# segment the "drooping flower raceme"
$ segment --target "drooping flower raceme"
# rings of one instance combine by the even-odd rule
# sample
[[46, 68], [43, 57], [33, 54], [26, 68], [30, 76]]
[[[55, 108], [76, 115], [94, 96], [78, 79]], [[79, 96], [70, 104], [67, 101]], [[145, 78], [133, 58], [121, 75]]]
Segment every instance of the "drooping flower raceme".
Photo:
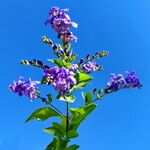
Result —
[[126, 72], [127, 76], [125, 79], [122, 74], [117, 74], [119, 75], [111, 74], [110, 76], [110, 80], [112, 80], [107, 83], [107, 88], [105, 89], [105, 93], [109, 93], [112, 92], [117, 91], [124, 88], [136, 88], [136, 87], [140, 88], [142, 86], [139, 81], [140, 80], [136, 77], [134, 72], [132, 71], [128, 71]]
[[69, 91], [72, 85], [76, 84], [75, 74], [72, 69], [73, 68], [69, 69], [68, 69], [64, 67], [61, 68], [57, 67], [52, 67], [54, 68], [46, 69], [45, 70], [45, 76], [43, 77], [49, 78], [50, 83], [54, 86], [55, 90], [57, 90], [61, 95], [65, 95], [67, 91], [68, 92]]
[[37, 98], [38, 91], [36, 85], [40, 83], [39, 81], [32, 81], [30, 78], [29, 80], [25, 82], [21, 76], [17, 82], [15, 81], [9, 86], [9, 90], [15, 93], [18, 93], [19, 96], [21, 96], [25, 95], [29, 97], [31, 100], [32, 98], [32, 100]]
[[121, 75], [123, 74], [114, 75], [116, 74], [111, 74], [110, 76], [110, 80], [112, 80], [107, 83], [107, 87], [106, 91], [116, 91], [120, 89], [128, 87], [127, 86], [127, 84], [123, 76]]
[[75, 40], [76, 42], [77, 38], [77, 37], [73, 35], [73, 33], [69, 31], [71, 27], [73, 27], [77, 28], [77, 26], [79, 25], [74, 22], [72, 22], [68, 14], [66, 13], [70, 10], [68, 9], [61, 9], [58, 7], [52, 7], [49, 12], [50, 18], [46, 20], [45, 24], [47, 25], [48, 24], [52, 25], [52, 28], [58, 33], [59, 37], [63, 38], [64, 39], [69, 42]]

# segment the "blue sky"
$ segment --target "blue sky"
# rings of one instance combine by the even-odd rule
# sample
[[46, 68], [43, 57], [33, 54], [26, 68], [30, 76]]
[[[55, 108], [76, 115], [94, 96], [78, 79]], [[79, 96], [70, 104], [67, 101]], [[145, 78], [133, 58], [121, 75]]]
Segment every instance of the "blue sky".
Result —
[[[46, 62], [48, 58], [54, 58], [52, 51], [49, 47], [43, 44], [40, 36], [45, 35], [57, 42], [56, 36], [50, 27], [45, 27], [44, 22], [48, 16], [48, 9], [56, 4], [62, 8], [69, 8], [71, 19], [79, 24], [79, 29], [73, 29], [74, 34], [78, 36], [78, 42], [73, 45], [74, 52], [80, 57], [84, 57], [88, 53], [94, 53], [101, 50], [109, 50], [110, 56], [98, 61], [106, 69], [102, 72], [92, 74], [95, 77], [92, 83], [83, 91], [89, 91], [95, 87], [104, 87], [110, 73], [122, 73], [127, 70], [135, 70], [141, 81], [144, 86], [141, 90], [136, 89], [128, 90], [124, 90], [107, 96], [99, 103], [98, 108], [81, 126], [79, 130], [80, 138], [73, 140], [73, 143], [79, 144], [81, 150], [139, 150], [150, 150], [150, 94], [149, 90], [150, 64], [150, 29], [150, 2], [147, 0], [128, 0], [124, 1], [116, 0], [110, 0], [106, 1], [102, 0], [68, 0], [60, 1], [40, 0], [36, 1], [32, 0], [28, 1], [20, 0], [7, 0], [1, 1], [0, 10], [0, 16], [1, 20], [0, 27], [0, 48], [1, 52], [0, 59], [1, 72], [0, 85], [0, 150], [43, 150], [52, 137], [41, 131], [50, 124], [50, 119], [44, 123], [36, 122], [24, 123], [25, 119], [36, 109], [43, 106], [39, 101], [31, 102], [25, 97], [21, 98], [11, 93], [7, 90], [9, 84], [21, 75], [26, 79], [30, 77], [35, 80], [39, 80], [42, 74], [38, 69], [18, 65], [21, 59], [30, 59], [35, 58], [40, 59]], [[82, 100], [79, 92], [77, 92], [77, 102], [72, 106], [78, 106], [82, 104]], [[64, 102], [56, 102], [63, 110]]]

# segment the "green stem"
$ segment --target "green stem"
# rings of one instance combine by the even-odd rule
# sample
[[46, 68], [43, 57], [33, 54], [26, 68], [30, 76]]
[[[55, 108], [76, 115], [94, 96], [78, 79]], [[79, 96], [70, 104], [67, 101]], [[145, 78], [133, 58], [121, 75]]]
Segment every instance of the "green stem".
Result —
[[81, 63], [80, 68], [82, 66], [90, 61], [91, 61], [97, 58], [95, 57], [93, 58], [92, 58], [86, 61], [82, 64]]
[[50, 104], [50, 106], [54, 108], [60, 115], [65, 116], [59, 109], [54, 106], [55, 105]]
[[69, 130], [69, 102], [66, 102], [66, 136], [67, 138], [67, 134]]
[[98, 98], [97, 98], [93, 100], [92, 103], [96, 102], [96, 101], [100, 99]]
[[[66, 139], [68, 139], [67, 135], [69, 130], [69, 103], [70, 102], [66, 101]], [[64, 55], [66, 56], [65, 50], [66, 48], [66, 43], [65, 39], [62, 39], [63, 49]], [[68, 50], [70, 50], [69, 48]]]
[[103, 96], [104, 98], [104, 95], [103, 95], [101, 95], [99, 99], [98, 97], [91, 102], [93, 103], [97, 101], [97, 100], [101, 100]]

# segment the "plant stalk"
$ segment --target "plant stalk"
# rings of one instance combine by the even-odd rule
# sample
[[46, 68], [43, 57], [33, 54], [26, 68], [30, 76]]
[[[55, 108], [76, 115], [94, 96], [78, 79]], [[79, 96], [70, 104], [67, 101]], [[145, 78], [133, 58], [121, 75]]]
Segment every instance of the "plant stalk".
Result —
[[54, 106], [55, 105], [50, 104], [50, 106], [54, 108], [60, 115], [64, 116], [64, 115], [59, 109]]
[[66, 102], [66, 136], [67, 138], [67, 134], [69, 130], [69, 102]]

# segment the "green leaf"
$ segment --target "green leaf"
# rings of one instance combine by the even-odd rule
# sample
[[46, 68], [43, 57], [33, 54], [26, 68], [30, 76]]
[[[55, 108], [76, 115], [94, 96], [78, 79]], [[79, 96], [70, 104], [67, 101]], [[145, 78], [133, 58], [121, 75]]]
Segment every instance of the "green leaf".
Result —
[[45, 108], [41, 108], [32, 113], [30, 117], [24, 122], [27, 122], [33, 120], [37, 120], [42, 121], [46, 120], [51, 117], [56, 116], [60, 116], [59, 113], [58, 113], [54, 110], [53, 109], [48, 107], [43, 107]]
[[[67, 150], [67, 145], [68, 141], [58, 138], [54, 138], [52, 142], [49, 144], [45, 150]], [[70, 148], [70, 150], [71, 150], [71, 149]]]
[[72, 145], [68, 147], [67, 150], [76, 150], [81, 146], [76, 145]]
[[85, 82], [86, 82], [93, 79], [93, 77], [88, 75], [84, 73], [81, 73], [81, 72], [77, 74], [76, 78], [78, 83]]
[[52, 127], [47, 128], [43, 130], [45, 132], [49, 134], [51, 134], [58, 137], [63, 137], [64, 136], [62, 130], [61, 132], [61, 127], [60, 129], [56, 127], [52, 126]]
[[73, 62], [76, 58], [76, 56], [72, 56], [70, 59], [70, 62]]
[[58, 118], [61, 120], [61, 126], [64, 132], [66, 132], [66, 117], [64, 116]]
[[63, 62], [63, 66], [67, 68], [70, 68], [71, 66], [71, 64], [64, 61]]
[[101, 95], [102, 95], [103, 91], [103, 89], [101, 87], [98, 91], [98, 94]]
[[97, 97], [100, 99], [102, 99], [103, 93], [103, 89], [101, 87], [98, 91], [98, 93]]
[[47, 60], [53, 63], [54, 63], [60, 67], [64, 67], [69, 68], [71, 67], [71, 64], [64, 61], [60, 59], [49, 59]]
[[56, 128], [60, 129], [63, 134], [65, 134], [66, 130], [65, 132], [65, 128], [63, 122], [60, 124], [56, 122], [53, 122], [53, 126]]
[[82, 121], [95, 109], [97, 105], [95, 104], [89, 104], [87, 105], [82, 107], [76, 108], [71, 108], [70, 111], [72, 113], [71, 120], [70, 130], [76, 130]]
[[63, 61], [60, 59], [49, 59], [47, 60], [53, 63], [54, 63], [60, 67], [64, 66], [63, 65]]
[[68, 141], [63, 139], [58, 139], [57, 146], [56, 150], [66, 150], [67, 149], [67, 145]]
[[64, 124], [60, 124], [56, 122], [53, 122], [53, 126], [45, 129], [43, 131], [47, 133], [52, 134], [58, 137], [64, 137], [66, 133], [65, 130], [64, 126], [62, 125]]
[[51, 104], [52, 102], [52, 98], [53, 100], [52, 94], [48, 94], [47, 96], [48, 98], [48, 100]]
[[76, 85], [75, 85], [70, 89], [68, 93], [70, 94], [76, 90], [77, 89], [81, 89], [85, 87], [88, 83], [89, 82], [83, 82], [81, 83], [80, 83]]
[[74, 130], [69, 130], [67, 134], [67, 138], [69, 139], [78, 137], [79, 136], [77, 132]]
[[59, 99], [60, 100], [69, 102], [73, 103], [75, 100], [75, 96], [62, 96], [64, 97], [60, 96]]
[[59, 94], [55, 97], [59, 100], [61, 96], [61, 93], [57, 93]]
[[49, 144], [45, 150], [55, 150], [56, 149], [57, 139], [55, 137], [52, 142]]
[[85, 105], [87, 105], [91, 103], [93, 98], [92, 97], [92, 93], [91, 92], [85, 93], [82, 92], [82, 96], [85, 101]]

